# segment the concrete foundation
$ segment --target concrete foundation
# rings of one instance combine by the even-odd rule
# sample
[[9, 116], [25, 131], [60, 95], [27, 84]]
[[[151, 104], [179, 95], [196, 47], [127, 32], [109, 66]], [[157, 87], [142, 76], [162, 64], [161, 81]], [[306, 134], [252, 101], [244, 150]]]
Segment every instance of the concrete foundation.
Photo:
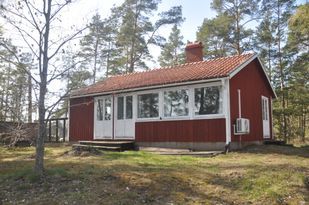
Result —
[[[198, 142], [200, 143], [194, 142], [135, 142], [135, 144], [139, 147], [153, 147], [164, 148], [183, 149], [187, 149], [199, 151], [221, 151], [225, 150], [225, 147], [226, 143], [224, 142]], [[231, 150], [234, 150], [241, 149], [249, 145], [260, 145], [264, 143], [261, 141], [251, 141], [249, 142], [242, 142], [241, 144], [238, 142], [231, 142], [230, 147]]]

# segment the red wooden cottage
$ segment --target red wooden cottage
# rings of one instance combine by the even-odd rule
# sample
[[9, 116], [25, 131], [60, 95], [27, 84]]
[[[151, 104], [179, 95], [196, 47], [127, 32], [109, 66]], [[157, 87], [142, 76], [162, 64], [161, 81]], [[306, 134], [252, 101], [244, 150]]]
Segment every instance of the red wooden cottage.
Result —
[[272, 138], [272, 99], [276, 97], [262, 64], [256, 54], [250, 53], [203, 61], [202, 45], [199, 41], [186, 46], [186, 64], [114, 76], [92, 85], [72, 92], [70, 98], [69, 141], [88, 140], [134, 140], [138, 146], [148, 146], [178, 148], [186, 148], [199, 150], [216, 149], [224, 149], [225, 145], [230, 144], [232, 148], [237, 148], [240, 144], [259, 143]]

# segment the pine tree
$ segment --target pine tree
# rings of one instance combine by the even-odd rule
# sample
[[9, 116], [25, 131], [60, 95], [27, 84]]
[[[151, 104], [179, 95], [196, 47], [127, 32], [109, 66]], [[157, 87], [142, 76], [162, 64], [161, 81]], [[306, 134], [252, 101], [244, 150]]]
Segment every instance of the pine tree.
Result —
[[272, 84], [273, 82], [273, 76], [274, 70], [272, 61], [274, 60], [275, 54], [275, 30], [273, 22], [271, 20], [271, 11], [267, 10], [262, 13], [264, 13], [263, 18], [257, 28], [255, 33], [255, 37], [254, 44], [258, 52], [261, 59], [267, 70], [267, 74]]
[[199, 28], [196, 35], [197, 35], [197, 39], [203, 43], [204, 47], [204, 48], [203, 52], [206, 59], [221, 57], [231, 54], [234, 52], [233, 48], [229, 46], [229, 40], [228, 36], [230, 31], [231, 19], [231, 18], [226, 15], [221, 14], [212, 19], [209, 19], [205, 18], [202, 25]]
[[246, 27], [247, 23], [248, 23], [257, 19], [255, 16], [258, 11], [258, 2], [261, 0], [213, 0], [211, 6], [219, 15], [223, 15], [230, 19], [230, 24], [229, 33], [227, 34], [229, 46], [233, 48], [235, 53], [240, 54], [245, 51], [251, 47], [250, 42], [253, 31]]
[[18, 62], [14, 61], [14, 56], [17, 55], [16, 47], [12, 45], [11, 40], [3, 37], [3, 34], [0, 28], [0, 72], [1, 76], [0, 81], [0, 93], [1, 91], [0, 100], [0, 120], [7, 121], [11, 121], [20, 122], [25, 119], [25, 105], [27, 90], [27, 84], [25, 84], [27, 78], [27, 74], [24, 70], [25, 64], [22, 62]]
[[184, 62], [183, 48], [184, 44], [183, 41], [183, 37], [180, 33], [180, 31], [177, 26], [178, 25], [174, 25], [172, 28], [172, 30], [168, 39], [168, 42], [163, 46], [163, 50], [161, 52], [159, 59], [160, 66], [170, 66], [179, 64]]
[[308, 64], [309, 54], [308, 52], [309, 48], [309, 19], [308, 15], [309, 11], [309, 3], [298, 7], [295, 14], [291, 16], [288, 22], [288, 41], [285, 47], [286, 52], [291, 56], [290, 61], [291, 63], [288, 64], [290, 73], [289, 86], [289, 93], [288, 98], [289, 102], [286, 109], [290, 112], [289, 128], [289, 132], [294, 139], [298, 137], [305, 143], [306, 141], [306, 136], [308, 132], [309, 108], [309, 62]]
[[100, 14], [96, 14], [92, 17], [92, 21], [89, 26], [89, 33], [83, 37], [84, 38], [80, 41], [81, 49], [80, 53], [78, 55], [82, 60], [81, 67], [86, 68], [92, 70], [92, 75], [93, 83], [95, 83], [98, 78], [98, 72], [104, 68], [105, 68], [104, 78], [108, 76], [110, 71], [109, 69], [111, 48], [111, 45], [113, 41], [113, 35], [116, 29], [109, 25], [109, 20], [101, 20]]
[[154, 24], [150, 19], [157, 10], [160, 0], [146, 0], [142, 1], [136, 0], [126, 0], [122, 5], [113, 9], [112, 12], [115, 18], [119, 19], [119, 29], [116, 40], [116, 46], [119, 56], [116, 62], [126, 74], [134, 71], [136, 67], [147, 68], [145, 61], [146, 60], [151, 58], [148, 47], [150, 44], [159, 45], [162, 41], [162, 37], [157, 34], [158, 29], [165, 25], [178, 23], [182, 21], [181, 6], [173, 7], [165, 12], [158, 14], [159, 18]]
[[307, 4], [301, 5], [297, 8], [296, 12], [289, 20], [288, 24], [289, 30], [288, 41], [290, 48], [293, 44], [294, 48], [303, 51], [308, 51], [309, 49], [309, 14], [309, 3], [305, 3]]
[[290, 75], [289, 66], [287, 66], [289, 63], [289, 59], [287, 53], [284, 53], [284, 46], [287, 42], [287, 26], [288, 20], [292, 13], [295, 7], [295, 1], [291, 0], [278, 0], [274, 1], [270, 0], [262, 0], [262, 12], [269, 12], [269, 16], [268, 18], [272, 26], [273, 26], [274, 32], [272, 35], [274, 40], [274, 54], [272, 62], [273, 74], [272, 78], [273, 80], [273, 84], [276, 89], [279, 99], [274, 105], [274, 114], [276, 118], [276, 122], [279, 126], [279, 133], [282, 138], [287, 141], [289, 137], [289, 116], [288, 118], [289, 113], [287, 109], [288, 105], [288, 83]]

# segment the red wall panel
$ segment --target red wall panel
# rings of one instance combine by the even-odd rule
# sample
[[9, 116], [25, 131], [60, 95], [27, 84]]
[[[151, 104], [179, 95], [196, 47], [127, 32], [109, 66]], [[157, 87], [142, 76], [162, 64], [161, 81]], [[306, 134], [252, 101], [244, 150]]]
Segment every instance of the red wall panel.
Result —
[[71, 141], [86, 140], [93, 140], [94, 117], [94, 106], [93, 97], [85, 97], [81, 98], [78, 98], [70, 99], [70, 109], [69, 130], [69, 140]]
[[135, 124], [135, 137], [137, 142], [226, 142], [225, 123], [225, 119], [204, 119], [202, 120], [188, 120], [166, 121], [137, 122]]
[[[233, 125], [238, 117], [238, 94], [237, 90], [240, 89], [241, 91], [241, 117], [250, 119], [250, 134], [242, 136], [241, 141], [262, 141], [263, 139], [262, 109], [261, 98], [262, 95], [269, 98], [270, 118], [272, 120], [271, 111], [271, 102], [273, 95], [271, 88], [268, 83], [265, 75], [257, 59], [250, 63], [230, 80], [230, 98], [231, 120], [231, 125], [232, 141], [240, 141], [240, 136], [233, 135], [234, 131], [233, 129]], [[270, 131], [272, 136], [272, 125], [270, 119]]]

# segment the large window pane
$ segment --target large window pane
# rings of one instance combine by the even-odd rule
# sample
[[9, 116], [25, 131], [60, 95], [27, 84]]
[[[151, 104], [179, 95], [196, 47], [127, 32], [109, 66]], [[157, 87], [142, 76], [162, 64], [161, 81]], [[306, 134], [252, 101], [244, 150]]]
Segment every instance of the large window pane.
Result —
[[103, 100], [102, 99], [98, 99], [97, 102], [97, 119], [98, 121], [102, 121], [103, 119]]
[[222, 106], [221, 87], [219, 86], [213, 86], [211, 87], [197, 88], [194, 90], [195, 98], [195, 114], [198, 115], [217, 114], [222, 113]]
[[165, 91], [164, 94], [164, 116], [166, 117], [183, 116], [187, 116], [188, 114], [188, 100], [189, 102], [188, 90], [182, 89], [184, 90], [169, 91]]
[[132, 111], [132, 104], [133, 106], [132, 100], [132, 96], [126, 96], [126, 119], [132, 119], [133, 114]]
[[158, 117], [159, 115], [159, 104], [158, 106], [159, 97], [157, 93], [150, 93], [152, 94], [148, 94], [140, 95], [138, 97], [138, 117], [141, 118], [151, 118]]
[[104, 119], [105, 120], [111, 120], [111, 98], [106, 98], [105, 101], [105, 110], [104, 114], [105, 112]]
[[117, 104], [117, 119], [123, 119], [124, 117], [124, 97], [118, 97]]

